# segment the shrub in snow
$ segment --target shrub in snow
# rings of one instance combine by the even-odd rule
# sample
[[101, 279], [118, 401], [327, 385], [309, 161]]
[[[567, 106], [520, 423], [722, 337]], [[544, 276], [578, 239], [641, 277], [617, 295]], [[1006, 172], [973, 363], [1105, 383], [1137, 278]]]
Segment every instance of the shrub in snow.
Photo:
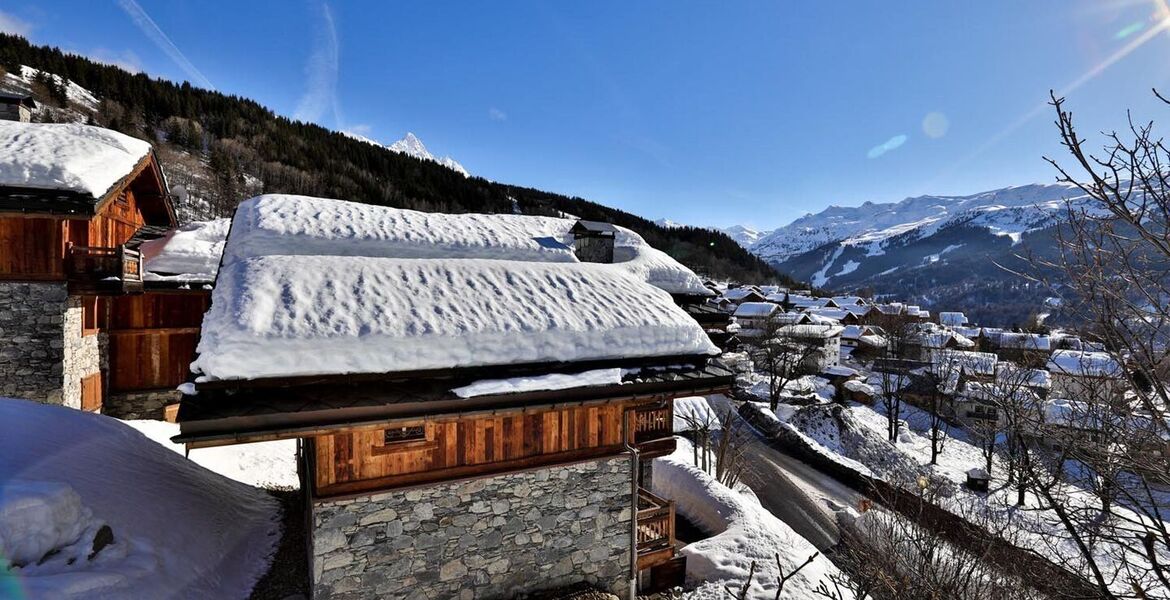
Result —
[[82, 504], [80, 496], [66, 483], [56, 482], [12, 480], [0, 487], [0, 568], [7, 566], [17, 568], [53, 560], [75, 565], [79, 559], [87, 559], [93, 551], [95, 538], [105, 523], [94, 518], [90, 510]]

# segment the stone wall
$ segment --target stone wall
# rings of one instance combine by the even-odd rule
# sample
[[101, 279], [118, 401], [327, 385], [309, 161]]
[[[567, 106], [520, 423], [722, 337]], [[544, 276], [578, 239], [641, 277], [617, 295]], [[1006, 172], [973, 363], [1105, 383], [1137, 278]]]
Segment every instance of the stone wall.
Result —
[[81, 407], [81, 382], [83, 378], [98, 372], [104, 367], [106, 333], [82, 336], [83, 312], [80, 297], [68, 297], [64, 316], [63, 396], [65, 405], [77, 408]]
[[79, 297], [69, 297], [65, 282], [0, 282], [0, 395], [80, 408], [82, 378], [97, 372], [102, 368], [104, 335], [82, 336], [82, 309]]
[[458, 598], [462, 600], [505, 598], [585, 581], [622, 596], [628, 588], [631, 544], [631, 460], [624, 456], [405, 490], [383, 492], [351, 499], [317, 501], [313, 507], [313, 567], [314, 597], [346, 600], [374, 598]]
[[65, 319], [68, 302], [66, 283], [54, 283], [0, 282], [0, 395], [27, 399], [54, 404], [66, 404], [64, 393]]
[[165, 420], [165, 406], [176, 403], [180, 400], [181, 393], [173, 389], [157, 390], [110, 394], [104, 401], [102, 413], [120, 419], [142, 419]]

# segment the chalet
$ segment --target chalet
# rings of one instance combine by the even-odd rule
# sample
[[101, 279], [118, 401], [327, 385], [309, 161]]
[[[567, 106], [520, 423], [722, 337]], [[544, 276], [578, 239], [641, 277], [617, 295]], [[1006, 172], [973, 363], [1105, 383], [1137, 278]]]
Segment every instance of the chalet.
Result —
[[736, 306], [747, 302], [766, 302], [766, 296], [760, 292], [759, 288], [751, 287], [736, 287], [724, 291], [722, 297], [726, 299]]
[[5, 342], [0, 364], [0, 394], [95, 411], [116, 406], [115, 397], [133, 404], [154, 393], [173, 394], [173, 387], [185, 380], [209, 294], [154, 289], [145, 281], [141, 245], [178, 225], [162, 172], [149, 143], [109, 130], [77, 124], [36, 124], [0, 120], [0, 334]]
[[734, 312], [734, 317], [741, 327], [740, 335], [744, 337], [758, 337], [765, 334], [769, 328], [769, 323], [773, 321], [777, 313], [783, 313], [779, 305], [767, 302], [746, 302], [739, 305]]
[[1046, 335], [1031, 333], [1001, 332], [990, 341], [994, 350], [1001, 358], [1036, 367], [1043, 367], [1051, 350], [1050, 338]]
[[612, 224], [585, 220], [578, 220], [569, 231], [573, 237], [573, 243], [574, 253], [580, 261], [585, 262], [612, 263], [614, 259], [614, 249], [617, 230]]
[[841, 335], [844, 328], [839, 326], [831, 325], [786, 325], [779, 328], [776, 333], [777, 337], [794, 339], [815, 346], [818, 350], [807, 359], [805, 366], [809, 371], [819, 373], [831, 367], [839, 365], [841, 350]]
[[1075, 402], [1107, 404], [1113, 406], [1123, 405], [1129, 387], [1123, 367], [1110, 355], [1102, 352], [1058, 350], [1053, 352], [1048, 360], [1047, 367], [1051, 377], [1051, 389], [1050, 393], [1053, 398], [1065, 398]]
[[965, 314], [961, 312], [940, 312], [938, 316], [939, 324], [944, 326], [953, 328], [960, 327], [967, 325], [968, 320]]
[[843, 327], [841, 339], [842, 352], [848, 352], [860, 356], [865, 355], [874, 356], [884, 353], [888, 346], [888, 341], [885, 336], [885, 332], [879, 327], [875, 326], [850, 324]]
[[734, 379], [703, 329], [670, 299], [703, 282], [629, 231], [616, 227], [614, 264], [580, 263], [564, 240], [571, 239], [572, 220], [516, 215], [441, 215], [295, 196], [263, 196], [240, 203], [231, 227], [193, 367], [198, 377], [179, 407], [180, 441], [194, 448], [275, 439], [298, 439], [314, 597], [508, 598], [585, 581], [617, 594], [678, 585], [686, 559], [676, 554], [673, 502], [653, 494], [653, 458], [673, 451], [673, 399], [728, 391]]
[[934, 353], [940, 350], [970, 350], [975, 348], [975, 343], [965, 337], [929, 324], [923, 324], [922, 328], [910, 335], [904, 343], [902, 348], [903, 358], [931, 362]]
[[11, 92], [0, 90], [0, 120], [22, 122], [27, 123], [31, 121], [32, 111], [36, 108], [36, 103], [32, 96], [24, 93]]

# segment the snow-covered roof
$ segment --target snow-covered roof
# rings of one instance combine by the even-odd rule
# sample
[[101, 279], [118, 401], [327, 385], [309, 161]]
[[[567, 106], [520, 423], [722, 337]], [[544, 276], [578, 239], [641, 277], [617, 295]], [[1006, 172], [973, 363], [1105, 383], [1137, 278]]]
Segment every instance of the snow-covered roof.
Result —
[[998, 357], [995, 353], [949, 350], [943, 349], [932, 352], [932, 362], [936, 367], [936, 372], [942, 372], [946, 370], [945, 365], [952, 365], [971, 374], [991, 376], [995, 374]]
[[734, 312], [734, 316], [738, 318], [768, 318], [780, 308], [779, 305], [768, 302], [746, 302], [739, 305]]
[[1050, 340], [1047, 335], [1028, 333], [1006, 332], [1000, 332], [997, 337], [997, 343], [1001, 348], [1047, 351], [1050, 349]]
[[[380, 373], [479, 366], [719, 353], [700, 326], [663, 291], [647, 283], [655, 274], [617, 264], [576, 263], [555, 247], [529, 241], [563, 224], [566, 233], [572, 221], [496, 215], [431, 215], [306, 197], [263, 196], [242, 202], [234, 218], [193, 369], [208, 379], [249, 379], [323, 374]], [[518, 231], [532, 227], [527, 238]]]
[[832, 298], [837, 305], [843, 308], [848, 305], [859, 306], [865, 304], [865, 299], [858, 296], [834, 296]]
[[132, 172], [151, 150], [149, 143], [114, 131], [93, 126], [77, 124], [26, 123], [14, 121], [0, 121], [0, 185], [16, 187], [68, 191], [91, 196], [96, 200], [105, 196], [115, 184]]
[[1010, 362], [1000, 362], [996, 368], [996, 381], [1003, 385], [1022, 385], [1039, 388], [1049, 388], [1051, 384], [1050, 371], [1043, 369], [1035, 369], [1023, 367]]
[[1054, 373], [1082, 376], [1099, 377], [1120, 377], [1123, 373], [1121, 366], [1109, 353], [1099, 352], [1067, 350], [1058, 350], [1053, 352], [1048, 362], [1048, 370]]
[[759, 290], [751, 287], [739, 287], [725, 290], [722, 295], [725, 298], [734, 302], [739, 301], [752, 294], [758, 294], [762, 296]]
[[787, 325], [778, 329], [777, 335], [784, 337], [826, 339], [838, 336], [842, 333], [844, 327], [829, 325], [807, 324], [798, 324], [796, 325]]
[[953, 327], [960, 327], [967, 324], [968, 320], [963, 312], [944, 312], [939, 312], [939, 322], [943, 325]]
[[[266, 254], [360, 256], [395, 258], [476, 258], [518, 261], [577, 263], [569, 231], [577, 221], [573, 219], [505, 214], [455, 214], [429, 213], [335, 200], [275, 194], [261, 196], [241, 203], [233, 220], [232, 230], [234, 253], [241, 256]], [[652, 247], [631, 230], [616, 226], [614, 262], [603, 267], [628, 272], [672, 294], [712, 295], [698, 276], [666, 254]]]
[[140, 247], [144, 264], [144, 281], [164, 281], [210, 283], [215, 280], [216, 275], [231, 221], [227, 218], [218, 220], [193, 222], [171, 231], [164, 237], [144, 242]]

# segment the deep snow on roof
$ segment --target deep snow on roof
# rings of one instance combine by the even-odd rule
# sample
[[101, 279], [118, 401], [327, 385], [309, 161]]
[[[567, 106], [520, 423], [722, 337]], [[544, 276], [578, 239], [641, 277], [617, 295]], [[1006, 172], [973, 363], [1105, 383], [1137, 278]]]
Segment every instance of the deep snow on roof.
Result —
[[168, 281], [210, 283], [215, 279], [230, 224], [230, 219], [218, 219], [210, 221], [196, 221], [170, 231], [164, 237], [146, 241], [140, 245], [144, 263], [144, 280], [149, 281]]
[[1120, 377], [1123, 373], [1121, 367], [1111, 355], [1101, 352], [1066, 350], [1055, 350], [1048, 362], [1048, 370], [1052, 372], [1077, 376], [1106, 377]]
[[734, 317], [745, 318], [763, 318], [768, 317], [781, 308], [776, 304], [768, 302], [746, 302], [739, 305], [734, 312]]
[[[266, 255], [322, 255], [397, 258], [472, 258], [535, 262], [578, 262], [573, 252], [570, 230], [577, 221], [572, 219], [504, 214], [453, 214], [429, 213], [335, 200], [289, 195], [264, 195], [242, 202], [233, 218], [231, 252], [227, 259]], [[650, 246], [637, 234], [625, 228], [616, 227], [614, 263], [605, 268], [628, 272], [669, 293], [711, 295], [698, 276], [666, 254]]]
[[[662, 290], [647, 284], [644, 273], [622, 265], [566, 262], [561, 251], [529, 245], [520, 231], [563, 224], [566, 233], [571, 220], [448, 214], [437, 223], [393, 209], [374, 210], [338, 201], [291, 197], [263, 197], [244, 202], [234, 220], [193, 368], [208, 379], [249, 379], [328, 374], [381, 373], [493, 365], [718, 354], [702, 328]], [[398, 230], [376, 220], [381, 216], [397, 220]], [[359, 219], [345, 227], [340, 214]], [[505, 222], [502, 232], [492, 232], [491, 224]], [[430, 236], [428, 244], [417, 244], [416, 236]], [[285, 222], [275, 217], [277, 213], [291, 215]], [[549, 252], [553, 261], [537, 260]], [[409, 256], [394, 256], [396, 247]]]
[[108, 129], [78, 124], [25, 123], [13, 121], [0, 121], [0, 185], [27, 188], [59, 190], [81, 193], [100, 199], [121, 179], [131, 173], [152, 148], [149, 143]]

